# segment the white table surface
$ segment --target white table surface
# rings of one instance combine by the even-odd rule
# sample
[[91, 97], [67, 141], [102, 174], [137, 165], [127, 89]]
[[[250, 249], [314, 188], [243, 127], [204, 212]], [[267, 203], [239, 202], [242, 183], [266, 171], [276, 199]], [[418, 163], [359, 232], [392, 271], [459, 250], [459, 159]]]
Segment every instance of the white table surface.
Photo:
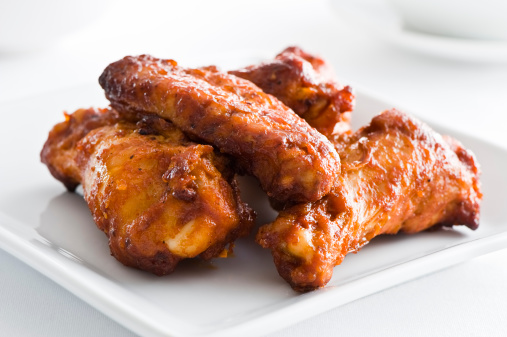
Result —
[[[289, 45], [297, 45], [323, 56], [332, 63], [339, 78], [346, 83], [367, 89], [401, 106], [424, 113], [427, 119], [471, 133], [507, 148], [507, 64], [491, 64], [476, 62], [461, 62], [422, 55], [387, 44], [338, 20], [327, 1], [258, 1], [190, 1], [184, 2], [144, 1], [142, 5], [129, 1], [110, 1], [98, 19], [79, 31], [72, 33], [43, 49], [20, 53], [0, 50], [0, 103], [84, 83], [94, 82], [107, 64], [126, 55], [146, 53], [183, 61], [209, 58], [211, 63], [222, 55], [274, 55]], [[317, 335], [364, 336], [505, 336], [507, 329], [507, 248], [394, 287], [358, 300], [274, 333], [272, 337]], [[105, 316], [53, 282], [5, 252], [0, 250], [0, 336], [130, 336], [134, 334]], [[3, 120], [8, 119], [8, 111], [0, 111]]]

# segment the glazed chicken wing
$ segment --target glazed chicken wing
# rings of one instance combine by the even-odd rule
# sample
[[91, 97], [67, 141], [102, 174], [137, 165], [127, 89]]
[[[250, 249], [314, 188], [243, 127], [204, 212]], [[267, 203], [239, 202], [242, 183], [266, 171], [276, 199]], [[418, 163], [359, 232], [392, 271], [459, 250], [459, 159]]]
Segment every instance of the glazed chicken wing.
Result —
[[301, 202], [316, 201], [329, 192], [340, 169], [339, 158], [331, 143], [277, 99], [265, 93], [249, 81], [219, 71], [214, 67], [191, 69], [180, 68], [173, 60], [162, 60], [145, 55], [137, 57], [127, 57], [108, 66], [100, 77], [99, 81], [113, 107], [123, 114], [140, 111], [150, 114], [155, 114], [171, 121], [190, 137], [215, 145], [220, 151], [232, 155], [242, 170], [258, 178], [262, 187], [270, 197], [282, 202], [288, 201]]
[[342, 170], [331, 193], [316, 202], [299, 204], [283, 210], [274, 222], [260, 228], [256, 239], [263, 247], [271, 249], [279, 274], [297, 291], [307, 291], [323, 286], [330, 280], [334, 267], [342, 262], [347, 253], [356, 252], [378, 234], [394, 234], [400, 231], [410, 233], [419, 232], [437, 224], [449, 226], [461, 224], [475, 230], [478, 225], [481, 194], [479, 189], [478, 168], [472, 154], [451, 138], [443, 138], [425, 125], [395, 110], [390, 110], [374, 118], [370, 124], [350, 136], [344, 135], [333, 138], [342, 161]]
[[267, 93], [274, 95], [320, 132], [325, 135], [330, 135], [334, 133], [341, 133], [350, 130], [350, 114], [354, 106], [354, 96], [350, 87], [339, 85], [333, 78], [333, 74], [328, 65], [323, 59], [305, 52], [297, 47], [289, 47], [276, 56], [274, 60], [257, 65], [253, 65], [230, 73], [251, 81]]
[[146, 117], [136, 122], [121, 119], [114, 110], [79, 110], [66, 117], [66, 121], [55, 126], [51, 132], [41, 154], [42, 161], [48, 165], [52, 174], [72, 191], [80, 182], [83, 186], [84, 196], [97, 225], [108, 237], [112, 255], [125, 265], [145, 270], [160, 275], [172, 272], [180, 260], [198, 256], [207, 259], [226, 253], [224, 249], [238, 237], [247, 234], [253, 225], [253, 211], [240, 200], [236, 181], [225, 157], [216, 154], [211, 146], [192, 143], [172, 124], [156, 116]]

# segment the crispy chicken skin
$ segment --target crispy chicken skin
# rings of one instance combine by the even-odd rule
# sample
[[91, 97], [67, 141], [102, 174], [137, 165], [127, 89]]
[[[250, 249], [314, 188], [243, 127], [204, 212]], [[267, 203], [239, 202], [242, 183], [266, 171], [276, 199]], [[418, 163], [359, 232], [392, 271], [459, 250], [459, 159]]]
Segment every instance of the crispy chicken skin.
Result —
[[420, 122], [396, 110], [389, 110], [375, 117], [370, 124], [351, 135], [336, 136], [332, 138], [342, 160], [342, 172], [339, 176], [332, 192], [317, 202], [299, 204], [283, 210], [274, 222], [261, 227], [257, 236], [258, 243], [265, 248], [270, 248], [279, 273], [296, 291], [308, 291], [324, 286], [330, 280], [334, 267], [342, 262], [347, 253], [356, 252], [378, 234], [394, 234], [398, 232], [417, 233], [438, 224], [447, 226], [465, 225], [474, 230], [478, 225], [481, 194], [478, 181], [479, 171], [473, 155], [453, 139], [442, 137]]
[[119, 118], [115, 111], [107, 110], [83, 109], [66, 116], [66, 121], [55, 126], [51, 132], [41, 154], [42, 161], [48, 165], [52, 174], [71, 190], [80, 182], [83, 186], [84, 196], [97, 225], [108, 237], [112, 255], [125, 265], [145, 270], [160, 276], [172, 272], [180, 260], [198, 256], [207, 259], [218, 256], [238, 237], [248, 234], [253, 224], [253, 211], [240, 200], [236, 181], [225, 157], [214, 152], [212, 146], [192, 143], [172, 124], [155, 116], [145, 117], [136, 123]]
[[81, 182], [81, 170], [76, 164], [75, 160], [77, 143], [83, 138], [92, 130], [107, 125], [112, 125], [118, 122], [120, 119], [119, 115], [113, 110], [101, 109], [80, 109], [70, 115], [64, 112], [65, 121], [54, 126], [50, 133], [41, 153], [41, 160], [48, 168], [50, 172], [57, 180], [61, 181], [68, 190], [72, 192]]
[[219, 71], [213, 66], [196, 69], [180, 68], [174, 60], [163, 60], [143, 55], [136, 57], [127, 57], [108, 66], [100, 77], [99, 81], [113, 107], [121, 113], [140, 112], [154, 114], [171, 121], [190, 137], [212, 144], [222, 152], [232, 155], [243, 171], [258, 178], [262, 187], [270, 197], [280, 201], [305, 202], [318, 200], [329, 192], [340, 169], [339, 158], [332, 144], [324, 137], [273, 96], [266, 94], [251, 82]]
[[252, 65], [239, 70], [228, 72], [253, 82], [264, 91], [275, 96], [320, 132], [325, 135], [330, 135], [334, 133], [341, 133], [350, 130], [350, 114], [354, 106], [354, 96], [350, 87], [339, 85], [333, 78], [333, 73], [327, 63], [322, 59], [307, 53], [297, 47], [289, 47], [276, 56], [274, 60], [257, 65]]

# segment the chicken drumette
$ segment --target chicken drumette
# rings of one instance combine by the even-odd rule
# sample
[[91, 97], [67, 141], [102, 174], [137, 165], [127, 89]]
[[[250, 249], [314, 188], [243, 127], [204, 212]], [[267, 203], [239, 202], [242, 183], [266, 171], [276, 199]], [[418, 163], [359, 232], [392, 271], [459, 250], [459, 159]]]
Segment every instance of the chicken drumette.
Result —
[[123, 114], [139, 112], [158, 115], [171, 121], [190, 137], [212, 144], [221, 151], [232, 155], [240, 168], [245, 172], [253, 175], [259, 179], [261, 186], [270, 197], [280, 202], [301, 202], [316, 201], [329, 192], [340, 169], [339, 158], [331, 143], [324, 137], [273, 96], [266, 94], [251, 82], [219, 71], [214, 67], [187, 69], [177, 66], [175, 61], [158, 59], [144, 55], [137, 57], [127, 57], [108, 66], [100, 77], [99, 81], [113, 107]]
[[181, 259], [199, 256], [208, 259], [226, 253], [226, 247], [238, 237], [247, 234], [253, 225], [253, 211], [240, 200], [234, 173], [229, 167], [228, 159], [214, 152], [212, 146], [192, 143], [172, 124], [155, 116], [132, 116], [132, 121], [122, 118], [113, 110], [82, 109], [66, 117], [66, 121], [54, 126], [41, 153], [41, 159], [48, 167], [51, 173], [71, 191], [79, 184], [83, 185], [84, 196], [97, 225], [108, 237], [112, 255], [125, 265], [149, 271], [158, 275], [170, 273]]
[[289, 47], [276, 56], [274, 60], [257, 65], [253, 65], [230, 73], [253, 82], [266, 92], [275, 96], [324, 135], [330, 135], [334, 133], [341, 133], [350, 130], [350, 115], [354, 105], [354, 96], [350, 87], [339, 85], [334, 79], [333, 73], [327, 63], [322, 59], [307, 53], [297, 47]]
[[258, 243], [265, 248], [270, 248], [279, 273], [296, 291], [308, 291], [324, 286], [331, 278], [334, 266], [341, 263], [347, 253], [356, 252], [378, 234], [394, 234], [400, 231], [410, 233], [419, 232], [435, 225], [465, 225], [472, 229], [478, 227], [480, 195], [477, 164], [472, 154], [451, 138], [443, 138], [425, 125], [393, 109], [376, 116], [370, 124], [351, 135], [343, 135], [332, 138], [342, 160], [342, 170], [330, 194], [316, 202], [295, 205], [282, 210], [274, 222], [260, 228], [257, 238]]

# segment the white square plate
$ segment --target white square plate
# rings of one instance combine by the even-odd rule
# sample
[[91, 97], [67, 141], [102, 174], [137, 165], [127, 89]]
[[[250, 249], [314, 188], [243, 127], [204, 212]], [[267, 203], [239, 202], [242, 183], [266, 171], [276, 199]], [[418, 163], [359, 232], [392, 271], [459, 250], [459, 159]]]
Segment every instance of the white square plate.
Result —
[[[95, 226], [85, 203], [80, 195], [65, 192], [64, 187], [50, 176], [45, 166], [39, 162], [39, 152], [52, 125], [63, 120], [62, 110], [72, 111], [82, 107], [108, 105], [99, 86], [93, 84], [0, 105], [3, 119], [0, 153], [2, 161], [0, 180], [0, 246], [133, 331], [144, 336], [232, 336], [268, 333], [372, 293], [484, 253], [505, 247], [507, 242], [507, 224], [504, 220], [507, 200], [502, 194], [507, 188], [507, 151], [482, 141], [432, 124], [438, 131], [454, 136], [475, 152], [483, 170], [482, 180], [484, 197], [480, 227], [476, 232], [463, 228], [377, 238], [358, 253], [347, 256], [343, 264], [335, 268], [334, 276], [326, 288], [305, 294], [297, 294], [278, 276], [269, 252], [254, 244], [253, 236], [237, 241], [234, 258], [216, 259], [211, 262], [191, 261], [182, 263], [173, 275], [159, 277], [125, 267], [110, 256], [106, 238]], [[356, 127], [367, 123], [371, 117], [393, 105], [358, 91], [354, 123]], [[265, 198], [252, 180], [242, 179], [244, 198], [259, 212], [259, 223], [269, 221], [275, 214], [269, 207]]]

